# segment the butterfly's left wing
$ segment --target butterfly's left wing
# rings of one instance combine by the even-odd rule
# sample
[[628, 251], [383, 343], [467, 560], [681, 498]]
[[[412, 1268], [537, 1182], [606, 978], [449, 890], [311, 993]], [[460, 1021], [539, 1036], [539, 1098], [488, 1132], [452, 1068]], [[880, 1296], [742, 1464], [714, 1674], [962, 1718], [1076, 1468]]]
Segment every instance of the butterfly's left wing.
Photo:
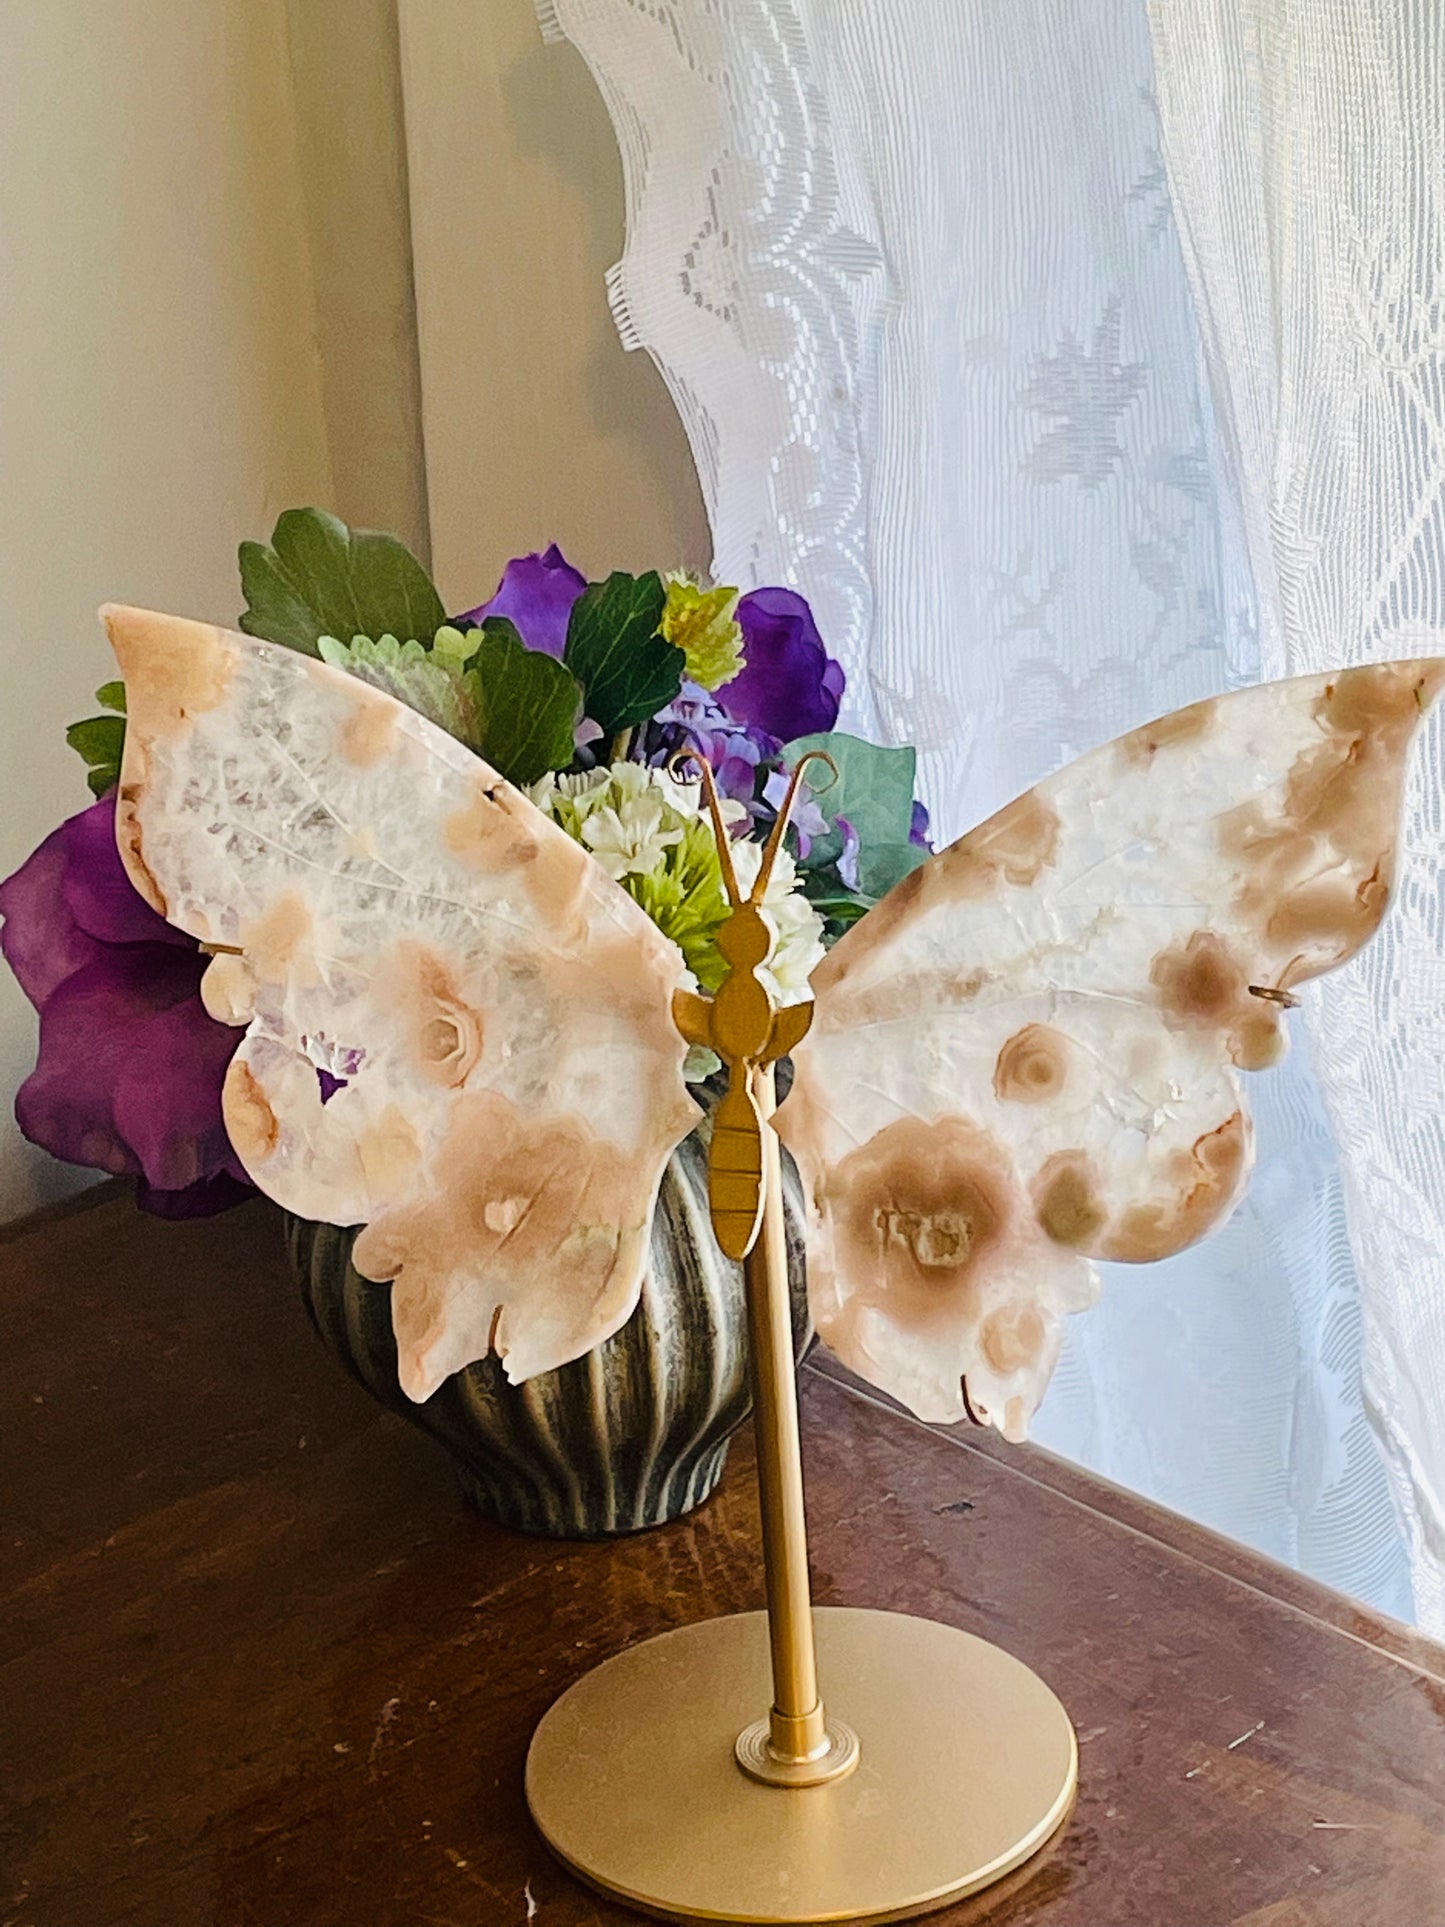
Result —
[[300, 1216], [363, 1228], [353, 1252], [362, 1275], [390, 1281], [401, 1385], [418, 1400], [467, 1363], [497, 1351], [514, 1383], [582, 1355], [617, 1329], [637, 1305], [658, 1184], [668, 1154], [700, 1117], [681, 1076], [685, 1045], [671, 1018], [672, 995], [685, 974], [681, 954], [584, 850], [464, 746], [402, 704], [332, 666], [250, 637], [135, 609], [104, 612], [126, 683], [129, 716], [117, 811], [117, 835], [131, 879], [169, 921], [220, 950], [201, 987], [211, 1013], [247, 1027], [223, 1091], [227, 1129], [247, 1171], [270, 1196]]
[[1445, 682], [1445, 660], [1417, 660], [1262, 686], [1191, 706], [1076, 761], [911, 874], [840, 941], [812, 978], [816, 1012], [776, 1127], [799, 1164], [810, 1209], [809, 1286], [818, 1331], [845, 1362], [932, 1421], [982, 1416], [1020, 1438], [1057, 1362], [1063, 1313], [1085, 1307], [1098, 1292], [1091, 1258], [1149, 1261], [1183, 1249], [1222, 1220], [1247, 1182], [1253, 1139], [1238, 1072], [1271, 1065], [1286, 1047], [1280, 1021], [1292, 987], [1348, 959], [1378, 927], [1390, 895], [1407, 750], [1426, 707]]

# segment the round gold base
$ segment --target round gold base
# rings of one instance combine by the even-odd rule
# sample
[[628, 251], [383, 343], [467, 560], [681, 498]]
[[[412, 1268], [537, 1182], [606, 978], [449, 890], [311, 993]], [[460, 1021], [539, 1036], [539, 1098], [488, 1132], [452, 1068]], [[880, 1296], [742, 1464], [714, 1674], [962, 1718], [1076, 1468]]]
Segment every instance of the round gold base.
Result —
[[822, 1608], [815, 1613], [819, 1668], [828, 1710], [857, 1732], [862, 1750], [856, 1771], [823, 1785], [794, 1789], [760, 1784], [741, 1771], [733, 1753], [740, 1729], [771, 1696], [766, 1614], [731, 1615], [662, 1634], [603, 1663], [558, 1699], [537, 1728], [527, 1762], [526, 1791], [533, 1818], [551, 1849], [588, 1884], [664, 1920], [765, 1923], [882, 1922], [911, 1918], [982, 1889], [1018, 1867], [1051, 1838], [1069, 1809], [1077, 1782], [1077, 1746], [1068, 1716], [1050, 1689], [1018, 1660], [976, 1637], [938, 1623], [881, 1611]]

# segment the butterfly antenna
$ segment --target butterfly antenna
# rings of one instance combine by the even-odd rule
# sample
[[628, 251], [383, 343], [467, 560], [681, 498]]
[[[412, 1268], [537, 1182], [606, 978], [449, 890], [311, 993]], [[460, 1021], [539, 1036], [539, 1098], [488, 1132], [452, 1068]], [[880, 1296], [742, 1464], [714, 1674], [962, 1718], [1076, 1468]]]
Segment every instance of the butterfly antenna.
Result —
[[804, 753], [792, 771], [788, 787], [767, 840], [759, 870], [749, 901], [755, 904], [762, 902], [770, 882], [777, 854], [787, 830], [800, 786], [809, 765], [817, 760], [826, 763], [836, 783], [839, 772], [833, 759], [825, 750], [813, 749]]
[[730, 906], [734, 909], [739, 908], [743, 901], [732, 857], [731, 837], [722, 816], [720, 801], [712, 769], [700, 752], [684, 747], [669, 758], [666, 767], [668, 773], [681, 781], [687, 780], [680, 775], [681, 765], [688, 760], [695, 763], [698, 769], [714, 832], [723, 882]]

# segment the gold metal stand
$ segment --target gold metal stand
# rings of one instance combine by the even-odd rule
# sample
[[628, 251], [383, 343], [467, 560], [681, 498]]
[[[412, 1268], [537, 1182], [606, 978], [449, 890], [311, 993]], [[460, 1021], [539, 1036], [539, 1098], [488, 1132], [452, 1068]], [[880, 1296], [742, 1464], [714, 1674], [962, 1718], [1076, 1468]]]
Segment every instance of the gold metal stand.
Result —
[[[647, 1640], [596, 1668], [556, 1702], [539, 1725], [527, 1761], [526, 1798], [550, 1848], [588, 1884], [662, 1920], [762, 1923], [881, 1922], [911, 1918], [981, 1889], [1014, 1870], [1048, 1841], [1069, 1811], [1077, 1779], [1077, 1747], [1067, 1713], [1047, 1686], [1011, 1655], [953, 1627], [890, 1612], [811, 1608], [776, 1137], [765, 1130], [763, 1229], [746, 1263], [768, 1612], [716, 1618]], [[839, 1718], [825, 1718], [817, 1685], [820, 1656]], [[771, 1713], [738, 1730], [749, 1708], [766, 1704], [771, 1681]]]
[[527, 1764], [527, 1794], [533, 1817], [550, 1848], [588, 1885], [665, 1921], [746, 1923], [881, 1922], [911, 1918], [990, 1886], [1046, 1844], [1068, 1814], [1077, 1773], [1074, 1735], [1062, 1707], [1039, 1678], [997, 1647], [935, 1622], [889, 1612], [820, 1608], [815, 1613], [818, 1650], [835, 1702], [861, 1736], [857, 1770], [827, 1784], [799, 1789], [760, 1784], [741, 1773], [733, 1755], [739, 1719], [748, 1707], [765, 1703], [770, 1678], [767, 1616], [745, 1613], [701, 1622], [644, 1642], [597, 1667], [555, 1703], [537, 1729]]
[[[664, 1920], [756, 1923], [881, 1922], [911, 1918], [986, 1887], [1017, 1868], [1049, 1840], [1068, 1812], [1078, 1779], [1076, 1738], [1064, 1708], [1045, 1684], [1012, 1656], [956, 1628], [899, 1614], [811, 1607], [778, 1143], [769, 1121], [774, 1105], [771, 1062], [801, 1037], [810, 1010], [772, 1011], [753, 970], [768, 953], [757, 906], [788, 814], [784, 805], [749, 902], [738, 897], [722, 822], [708, 789], [734, 915], [718, 937], [733, 972], [712, 1003], [680, 993], [675, 1009], [684, 1034], [719, 1050], [735, 1081], [715, 1118], [711, 1198], [720, 1244], [745, 1262], [767, 1611], [699, 1622], [644, 1642], [603, 1663], [563, 1695], [540, 1722], [527, 1759], [526, 1792], [533, 1818], [551, 1849], [591, 1886]], [[838, 1717], [826, 1716], [818, 1687], [820, 1656]], [[739, 1728], [751, 1709], [769, 1704], [770, 1712]]]

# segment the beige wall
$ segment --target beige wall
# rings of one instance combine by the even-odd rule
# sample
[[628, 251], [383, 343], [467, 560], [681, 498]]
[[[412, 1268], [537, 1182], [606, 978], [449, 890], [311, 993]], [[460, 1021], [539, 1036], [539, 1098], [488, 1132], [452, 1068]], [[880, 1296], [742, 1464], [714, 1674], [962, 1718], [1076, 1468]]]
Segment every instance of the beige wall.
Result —
[[353, 526], [387, 529], [402, 536], [425, 560], [429, 546], [413, 289], [396, 0], [287, 0], [302, 191], [307, 211], [322, 402], [336, 488], [330, 506]]
[[[88, 802], [81, 765], [63, 745], [64, 724], [94, 711], [90, 692], [111, 673], [93, 612], [103, 598], [129, 599], [228, 621], [238, 612], [234, 549], [289, 504], [318, 500], [357, 524], [396, 528], [425, 555], [430, 534], [443, 595], [464, 600], [488, 590], [506, 555], [557, 536], [584, 568], [706, 561], [708, 545], [698, 488], [681, 429], [655, 368], [617, 345], [601, 278], [622, 245], [621, 173], [606, 115], [574, 50], [541, 43], [531, 0], [401, 0], [377, 0], [0, 0], [0, 816], [0, 876], [8, 873], [58, 820]], [[34, 1061], [34, 1019], [8, 973], [0, 968], [0, 1222], [89, 1179], [25, 1145], [11, 1122], [12, 1093]], [[424, 338], [418, 378], [412, 228]]]
[[399, 0], [433, 559], [444, 600], [454, 607], [488, 593], [505, 558], [556, 538], [576, 565], [595, 575], [611, 567], [706, 566], [711, 550], [698, 482], [681, 425], [656, 367], [642, 353], [623, 354], [608, 310], [603, 276], [623, 248], [623, 198], [620, 162], [608, 116], [581, 58], [570, 44], [543, 44], [532, 0]]
[[[15, 0], [0, 7], [0, 610], [0, 784], [0, 875], [8, 872], [55, 822], [88, 802], [81, 765], [62, 742], [65, 722], [95, 711], [90, 692], [111, 673], [94, 610], [108, 596], [232, 620], [239, 609], [233, 556], [240, 537], [266, 532], [281, 506], [333, 494], [315, 346], [316, 326], [296, 151], [283, 0]], [[23, 1210], [86, 1178], [22, 1143], [10, 1117], [11, 1093], [34, 1059], [32, 1016], [8, 973], [0, 970], [0, 1218]]]

